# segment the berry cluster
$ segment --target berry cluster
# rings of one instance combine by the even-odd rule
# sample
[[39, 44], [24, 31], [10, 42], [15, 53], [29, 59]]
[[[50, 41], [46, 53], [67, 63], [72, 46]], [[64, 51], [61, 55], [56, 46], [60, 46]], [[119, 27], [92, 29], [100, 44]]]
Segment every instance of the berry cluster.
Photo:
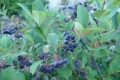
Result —
[[64, 41], [63, 51], [69, 51], [74, 52], [74, 49], [77, 47], [78, 43], [76, 43], [75, 38], [76, 37], [72, 34], [69, 34], [65, 32], [63, 34], [64, 38], [63, 43]]
[[43, 53], [42, 52], [39, 56], [38, 54], [38, 60], [46, 60], [48, 58], [47, 54]]
[[74, 60], [74, 66], [77, 68], [79, 68], [81, 64], [81, 61], [77, 60]]
[[27, 58], [20, 55], [19, 55], [17, 59], [20, 63], [21, 66], [29, 66], [33, 64], [27, 60], [29, 59], [27, 59]]
[[[11, 35], [17, 32], [18, 28], [16, 26], [15, 28], [11, 29], [13, 28], [7, 29], [3, 29], [3, 32], [2, 30], [3, 34], [6, 34]], [[22, 34], [18, 33], [19, 34], [15, 34], [15, 38], [21, 38], [22, 36]]]
[[0, 69], [3, 69], [9, 67], [11, 65], [4, 64], [0, 64]]
[[53, 72], [55, 68], [60, 68], [61, 67], [68, 62], [68, 59], [64, 58], [65, 59], [62, 59], [58, 61], [56, 61], [52, 63], [49, 65], [44, 65], [40, 67], [40, 72], [44, 73], [44, 74], [48, 73], [52, 73]]

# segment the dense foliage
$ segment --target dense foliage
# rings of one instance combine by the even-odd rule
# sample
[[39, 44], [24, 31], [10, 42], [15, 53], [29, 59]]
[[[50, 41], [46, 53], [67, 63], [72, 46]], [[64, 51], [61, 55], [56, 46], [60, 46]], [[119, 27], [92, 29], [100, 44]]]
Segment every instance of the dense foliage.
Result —
[[[120, 64], [119, 66], [120, 60], [120, 38], [119, 36], [120, 32], [119, 28], [120, 22], [120, 14], [118, 10], [120, 4], [119, 0], [116, 0], [107, 2], [103, 0], [102, 1], [94, 0], [97, 4], [97, 8], [91, 8], [90, 3], [86, 2], [83, 4], [79, 3], [71, 8], [69, 9], [75, 10], [75, 18], [69, 17], [69, 14], [65, 15], [62, 11], [60, 12], [54, 9], [50, 10], [46, 9], [43, 4], [40, 0], [36, 0], [31, 4], [32, 10], [20, 3], [16, 3], [24, 10], [24, 17], [28, 20], [23, 22], [24, 25], [20, 25], [20, 23], [15, 23], [17, 27], [9, 28], [3, 28], [1, 23], [0, 46], [0, 79], [3, 80], [45, 80], [47, 79], [51, 80], [54, 78], [57, 80], [120, 80]], [[90, 13], [91, 10], [94, 10], [94, 12]], [[66, 20], [67, 17], [67, 22]]]

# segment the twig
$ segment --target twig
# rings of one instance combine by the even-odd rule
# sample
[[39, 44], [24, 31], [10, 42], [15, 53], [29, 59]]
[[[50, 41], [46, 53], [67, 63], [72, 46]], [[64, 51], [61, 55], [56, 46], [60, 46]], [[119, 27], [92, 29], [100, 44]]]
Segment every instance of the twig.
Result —
[[[92, 55], [91, 54], [91, 59], [92, 59], [95, 67], [99, 74], [101, 78], [101, 80], [103, 80], [102, 74], [100, 69], [97, 63]], [[88, 51], [89, 53], [90, 51], [86, 45], [82, 40], [81, 38], [80, 40], [85, 47]]]
[[103, 4], [102, 8], [103, 10], [106, 3], [106, 0], [105, 0]]

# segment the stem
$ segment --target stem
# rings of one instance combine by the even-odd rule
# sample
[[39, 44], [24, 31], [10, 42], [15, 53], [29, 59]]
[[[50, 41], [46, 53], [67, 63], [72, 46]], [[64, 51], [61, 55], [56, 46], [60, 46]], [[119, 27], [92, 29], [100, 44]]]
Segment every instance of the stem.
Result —
[[[102, 74], [100, 69], [97, 63], [92, 55], [91, 54], [91, 59], [92, 59], [95, 67], [99, 74], [101, 78], [101, 80], [103, 80]], [[80, 40], [88, 51], [90, 54], [90, 51], [86, 45], [82, 40], [81, 38]]]
[[103, 10], [106, 3], [106, 0], [105, 0], [103, 4], [102, 8]]

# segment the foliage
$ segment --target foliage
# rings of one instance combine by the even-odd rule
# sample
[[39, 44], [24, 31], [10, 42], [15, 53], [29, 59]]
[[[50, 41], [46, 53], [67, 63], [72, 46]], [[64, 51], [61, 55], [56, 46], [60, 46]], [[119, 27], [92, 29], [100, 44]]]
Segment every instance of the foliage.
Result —
[[[31, 10], [22, 4], [20, 3], [16, 3], [25, 11], [24, 13], [25, 19], [26, 17], [27, 22], [21, 30], [22, 34], [22, 38], [18, 38], [18, 37], [14, 40], [9, 37], [8, 38], [8, 34], [15, 34], [18, 32], [10, 33], [9, 31], [3, 30], [3, 32], [0, 36], [0, 61], [0, 79], [5, 80], [40, 80], [44, 80], [46, 76], [47, 78], [52, 79], [53, 77], [58, 79], [59, 80], [119, 80], [120, 78], [120, 64], [119, 66], [120, 60], [119, 61], [120, 55], [120, 49], [119, 51], [120, 46], [119, 41], [120, 43], [120, 38], [119, 36], [120, 32], [119, 28], [120, 22], [119, 17], [120, 13], [117, 11], [118, 7], [119, 4], [120, 6], [119, 0], [112, 1], [106, 2], [99, 0], [94, 0], [97, 4], [97, 10], [95, 10], [93, 14], [89, 14], [89, 11], [86, 10], [89, 8], [89, 2], [85, 3], [84, 4], [77, 7], [77, 19], [72, 20], [72, 19], [68, 21], [69, 22], [64, 21], [65, 17], [65, 15], [57, 10], [53, 9], [54, 10], [49, 10], [44, 7], [41, 1], [35, 0], [32, 4], [32, 10]], [[42, 4], [39, 7], [38, 4]], [[106, 3], [106, 8], [105, 6]]]

